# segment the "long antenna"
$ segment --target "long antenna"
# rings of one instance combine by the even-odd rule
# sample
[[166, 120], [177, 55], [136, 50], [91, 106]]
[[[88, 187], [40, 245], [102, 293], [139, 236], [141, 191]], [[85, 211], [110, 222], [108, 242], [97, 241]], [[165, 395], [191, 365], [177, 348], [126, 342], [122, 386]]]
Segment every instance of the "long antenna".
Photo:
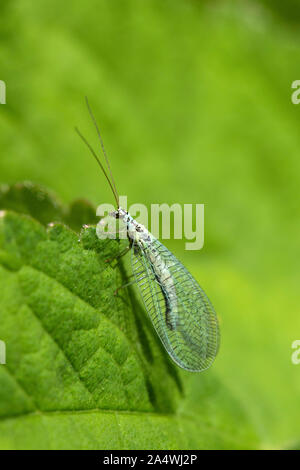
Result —
[[97, 132], [102, 150], [110, 175], [115, 194], [116, 195], [118, 200], [119, 200], [119, 198], [114, 179], [112, 173], [110, 165], [105, 149], [100, 131], [97, 122], [89, 104], [88, 98], [86, 96], [85, 98], [87, 107]]
[[85, 137], [83, 136], [77, 127], [75, 127], [75, 130], [79, 136], [89, 149], [92, 154], [96, 160], [104, 174], [110, 186], [117, 204], [118, 209], [119, 207], [119, 200], [118, 195], [115, 191], [114, 187], [113, 187], [111, 182], [101, 162], [96, 153]]

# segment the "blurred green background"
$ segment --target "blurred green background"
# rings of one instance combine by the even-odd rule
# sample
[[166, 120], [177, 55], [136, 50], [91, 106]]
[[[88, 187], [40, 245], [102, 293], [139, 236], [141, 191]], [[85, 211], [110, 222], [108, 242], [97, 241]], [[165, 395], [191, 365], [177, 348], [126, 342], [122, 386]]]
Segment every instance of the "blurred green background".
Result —
[[185, 252], [183, 240], [165, 243], [187, 265], [211, 298], [220, 317], [222, 338], [221, 351], [213, 369], [245, 407], [261, 438], [262, 447], [291, 447], [300, 440], [300, 367], [291, 363], [292, 341], [300, 338], [299, 293], [299, 258], [300, 108], [291, 103], [291, 83], [299, 78], [300, 18], [295, 1], [278, 2], [227, 2], [187, 0], [99, 0], [64, 2], [53, 0], [34, 1], [2, 0], [0, 35], [0, 78], [7, 84], [7, 104], [0, 107], [0, 183], [28, 180], [40, 183], [54, 190], [64, 203], [81, 196], [96, 204], [113, 201], [107, 184], [74, 131], [75, 124], [96, 144], [95, 134], [84, 104], [84, 95], [88, 96], [100, 124], [120, 194], [127, 194], [129, 203], [205, 203], [205, 248], [199, 252]]

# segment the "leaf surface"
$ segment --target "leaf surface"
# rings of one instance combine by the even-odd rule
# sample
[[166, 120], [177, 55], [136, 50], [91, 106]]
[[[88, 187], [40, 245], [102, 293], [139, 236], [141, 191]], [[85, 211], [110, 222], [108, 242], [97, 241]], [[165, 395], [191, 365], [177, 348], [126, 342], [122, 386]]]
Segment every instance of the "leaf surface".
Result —
[[[18, 209], [32, 214], [33, 209], [21, 201], [23, 188], [21, 184], [17, 189], [8, 191], [15, 196], [5, 203], [2, 196], [0, 224], [0, 338], [6, 343], [7, 351], [6, 365], [0, 365], [0, 446], [4, 448], [31, 449], [131, 449], [240, 448], [257, 446], [257, 439], [244, 411], [210, 370], [201, 374], [190, 374], [182, 371], [172, 364], [156, 336], [151, 324], [132, 289], [125, 289], [116, 297], [113, 292], [125, 279], [124, 265], [114, 268], [106, 261], [119, 251], [120, 243], [116, 240], [98, 240], [93, 226], [85, 227], [79, 235], [59, 221], [46, 226], [54, 212], [43, 213], [43, 224], [26, 214], [16, 213]], [[68, 210], [60, 208], [55, 214], [62, 221], [67, 219]], [[40, 215], [41, 201], [35, 201], [35, 212]], [[59, 207], [48, 194], [49, 207]], [[77, 220], [83, 215], [77, 210]], [[18, 206], [13, 202], [20, 197]], [[37, 189], [31, 186], [32, 194]]]

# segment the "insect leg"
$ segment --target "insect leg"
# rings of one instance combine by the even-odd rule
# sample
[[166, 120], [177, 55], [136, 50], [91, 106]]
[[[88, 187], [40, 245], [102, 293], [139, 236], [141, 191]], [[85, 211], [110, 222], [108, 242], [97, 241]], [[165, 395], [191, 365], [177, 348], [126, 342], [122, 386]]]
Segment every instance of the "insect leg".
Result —
[[[135, 278], [134, 280], [126, 283], [117, 288], [114, 292], [114, 295], [117, 295], [118, 291], [124, 288], [134, 284], [136, 282]], [[133, 275], [131, 275], [127, 278], [129, 279], [133, 277]]]
[[113, 260], [117, 260], [116, 265], [115, 263], [114, 269], [117, 266], [119, 259], [127, 253], [132, 247], [132, 241], [133, 240], [129, 239], [129, 245], [120, 253], [114, 257], [111, 258], [105, 261], [105, 262], [109, 262]]
[[126, 254], [127, 254], [130, 249], [130, 246], [127, 246], [127, 247], [115, 256], [105, 260], [106, 263], [110, 263], [110, 262], [115, 260], [116, 261], [117, 261], [116, 265], [113, 267], [116, 267], [120, 258], [124, 256]]
[[[134, 280], [124, 284], [119, 287], [114, 291], [114, 295], [117, 295], [118, 291], [124, 288], [134, 284], [137, 282], [135, 278]], [[129, 279], [135, 276], [133, 275], [135, 274], [132, 274], [126, 279]], [[141, 280], [145, 278], [147, 276], [145, 276], [141, 278]]]

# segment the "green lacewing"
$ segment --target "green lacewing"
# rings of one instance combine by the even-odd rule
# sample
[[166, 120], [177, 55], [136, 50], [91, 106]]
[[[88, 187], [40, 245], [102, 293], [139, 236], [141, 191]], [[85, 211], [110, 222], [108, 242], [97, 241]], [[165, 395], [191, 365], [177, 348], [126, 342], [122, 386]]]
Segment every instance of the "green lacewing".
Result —
[[156, 238], [141, 224], [136, 221], [129, 213], [119, 206], [119, 198], [109, 162], [98, 126], [87, 99], [86, 103], [97, 132], [107, 167], [107, 171], [94, 150], [76, 127], [76, 131], [93, 155], [107, 180], [114, 196], [117, 206], [115, 211], [110, 214], [114, 218], [122, 220], [126, 228], [131, 257], [134, 280], [138, 287], [144, 304], [155, 330], [169, 355], [176, 364], [187, 371], [200, 372], [211, 366], [218, 352], [220, 335], [217, 315], [208, 297], [191, 274], [177, 258]]

